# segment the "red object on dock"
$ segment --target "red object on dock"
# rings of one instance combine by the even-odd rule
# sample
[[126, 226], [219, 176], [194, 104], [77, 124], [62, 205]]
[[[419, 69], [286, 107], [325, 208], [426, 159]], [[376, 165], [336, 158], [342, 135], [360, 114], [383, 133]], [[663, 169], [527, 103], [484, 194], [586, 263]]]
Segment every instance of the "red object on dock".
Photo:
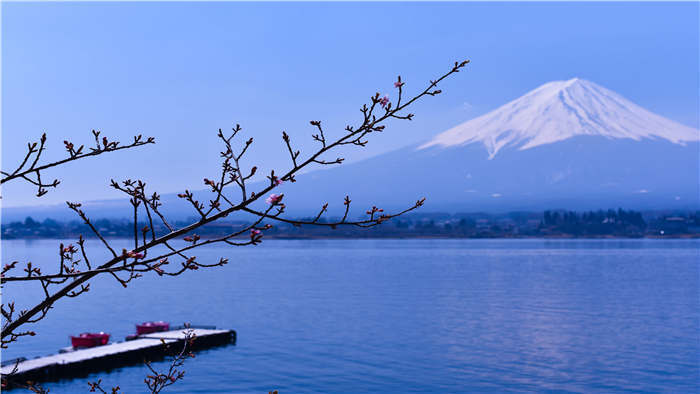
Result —
[[100, 331], [100, 333], [83, 333], [78, 336], [71, 336], [71, 343], [74, 348], [88, 348], [107, 344], [111, 335]]
[[169, 322], [158, 321], [156, 322], [145, 322], [141, 324], [136, 324], [136, 330], [138, 335], [147, 334], [157, 332], [165, 331], [169, 331]]

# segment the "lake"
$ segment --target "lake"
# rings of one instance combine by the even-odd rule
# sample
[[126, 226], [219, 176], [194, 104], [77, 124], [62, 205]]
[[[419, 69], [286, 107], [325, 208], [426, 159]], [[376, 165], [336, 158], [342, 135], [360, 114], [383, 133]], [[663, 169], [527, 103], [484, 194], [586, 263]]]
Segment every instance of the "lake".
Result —
[[[163, 279], [151, 274], [137, 280], [126, 290], [108, 276], [95, 281], [89, 294], [60, 301], [45, 320], [33, 326], [39, 335], [22, 339], [3, 352], [3, 358], [46, 355], [70, 344], [68, 335], [86, 331], [108, 331], [117, 341], [134, 331], [134, 323], [149, 320], [166, 320], [178, 325], [184, 321], [237, 330], [238, 344], [203, 351], [185, 364], [186, 376], [166, 392], [265, 392], [278, 388], [282, 393], [311, 392], [364, 392], [553, 391], [588, 392], [633, 391], [697, 392], [700, 388], [700, 240], [402, 240], [269, 240], [256, 247], [211, 246], [197, 250], [199, 262], [229, 257], [228, 266], [189, 272], [180, 277]], [[46, 383], [52, 393], [87, 392], [87, 381], [101, 378], [105, 386], [118, 385], [127, 393], [144, 392], [145, 366], [121, 368], [80, 379]], [[58, 240], [2, 240], [3, 263], [28, 260], [48, 271], [55, 263]], [[38, 289], [10, 285], [4, 288], [3, 301], [26, 302]], [[107, 255], [94, 240], [88, 243], [96, 258]], [[127, 240], [114, 240], [117, 248], [130, 248]], [[167, 362], [156, 362], [154, 367], [165, 369]]]

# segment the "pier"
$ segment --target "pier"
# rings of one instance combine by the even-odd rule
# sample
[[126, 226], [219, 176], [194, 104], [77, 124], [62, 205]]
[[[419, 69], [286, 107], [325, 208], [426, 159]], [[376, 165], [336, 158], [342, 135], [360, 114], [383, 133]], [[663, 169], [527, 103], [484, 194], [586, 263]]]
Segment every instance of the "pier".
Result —
[[[153, 361], [160, 359], [179, 349], [184, 344], [186, 327], [171, 330], [140, 335], [133, 339], [90, 348], [82, 349], [65, 348], [60, 350], [58, 354], [30, 359], [19, 359], [3, 361], [0, 372], [8, 381], [9, 389], [13, 383], [23, 384], [28, 381], [39, 382], [86, 376], [92, 372], [104, 371], [118, 367], [142, 363], [146, 360]], [[222, 330], [209, 326], [190, 326], [196, 337], [190, 350], [197, 350], [236, 343], [236, 332], [232, 330]]]

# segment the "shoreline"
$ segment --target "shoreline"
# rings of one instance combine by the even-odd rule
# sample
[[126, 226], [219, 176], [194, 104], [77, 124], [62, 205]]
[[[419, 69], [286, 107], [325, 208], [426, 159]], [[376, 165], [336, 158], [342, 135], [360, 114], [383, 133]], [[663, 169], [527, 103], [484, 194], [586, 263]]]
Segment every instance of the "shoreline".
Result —
[[[482, 236], [418, 235], [412, 236], [408, 235], [393, 236], [389, 235], [385, 236], [329, 236], [322, 235], [304, 236], [267, 235], [262, 239], [273, 240], [352, 240], [359, 239], [363, 240], [384, 239], [392, 240], [425, 239], [471, 239], [478, 240], [487, 239], [508, 240], [531, 239], [535, 240], [539, 239], [546, 240], [568, 240], [581, 239], [602, 240], [609, 239], [632, 240], [650, 239], [673, 240], [686, 239], [691, 240], [696, 239], [700, 239], [700, 234], [684, 234], [663, 236], [655, 235], [631, 236], [617, 236], [613, 235], [593, 236], [584, 236], [568, 235], [535, 236]], [[80, 236], [74, 235], [50, 237], [46, 236], [28, 237], [15, 237], [7, 238], [3, 237], [1, 240], [63, 240]], [[133, 240], [133, 237], [125, 236], [106, 236], [105, 239], [124, 240]], [[205, 236], [201, 236], [202, 240], [213, 239], [217, 237]], [[91, 237], [83, 236], [87, 239], [97, 239], [97, 237]], [[236, 237], [244, 240], [247, 237]]]

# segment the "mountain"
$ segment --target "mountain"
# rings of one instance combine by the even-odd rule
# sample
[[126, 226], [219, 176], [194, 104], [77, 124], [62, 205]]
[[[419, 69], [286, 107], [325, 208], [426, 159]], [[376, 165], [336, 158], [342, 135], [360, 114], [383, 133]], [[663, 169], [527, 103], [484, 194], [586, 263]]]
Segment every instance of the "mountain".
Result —
[[374, 202], [391, 206], [408, 203], [416, 197], [427, 196], [427, 209], [454, 211], [537, 209], [564, 208], [571, 209], [626, 208], [649, 209], [681, 208], [696, 209], [700, 207], [699, 172], [700, 132], [650, 112], [619, 95], [592, 82], [576, 78], [570, 80], [550, 82], [484, 115], [463, 123], [433, 137], [429, 141], [344, 167], [308, 174], [314, 194], [304, 193], [302, 185], [286, 200], [292, 205], [307, 205], [309, 201], [321, 202], [321, 194], [337, 200], [351, 191], [356, 201], [366, 206]]
[[621, 96], [592, 82], [575, 78], [570, 80], [550, 82], [487, 114], [459, 125], [439, 135], [418, 148], [423, 149], [433, 146], [451, 147], [481, 142], [487, 150], [491, 159], [503, 148], [510, 147], [524, 150], [569, 139], [578, 136], [598, 136], [613, 139], [628, 139], [639, 141], [646, 139], [666, 140], [673, 143], [682, 145], [687, 142], [698, 141], [699, 137], [698, 131], [652, 113], [627, 100]]
[[[426, 142], [381, 155], [359, 162], [316, 171], [298, 176], [298, 183], [281, 185], [290, 215], [308, 215], [328, 201], [330, 214], [341, 214], [343, 196], [350, 194], [357, 215], [373, 205], [391, 209], [399, 209], [411, 204], [421, 197], [427, 197], [425, 211], [498, 211], [515, 210], [624, 208], [629, 209], [700, 209], [700, 131], [680, 124], [652, 113], [611, 91], [591, 82], [575, 78], [567, 81], [550, 82], [484, 115], [463, 123], [435, 136]], [[42, 210], [2, 208], [4, 220], [12, 220], [39, 211], [39, 217], [53, 216], [53, 207]], [[108, 216], [129, 210], [125, 202], [102, 201], [91, 204]], [[192, 215], [191, 211], [173, 207], [170, 212], [181, 217]], [[174, 206], [185, 208], [174, 195], [163, 197]]]

